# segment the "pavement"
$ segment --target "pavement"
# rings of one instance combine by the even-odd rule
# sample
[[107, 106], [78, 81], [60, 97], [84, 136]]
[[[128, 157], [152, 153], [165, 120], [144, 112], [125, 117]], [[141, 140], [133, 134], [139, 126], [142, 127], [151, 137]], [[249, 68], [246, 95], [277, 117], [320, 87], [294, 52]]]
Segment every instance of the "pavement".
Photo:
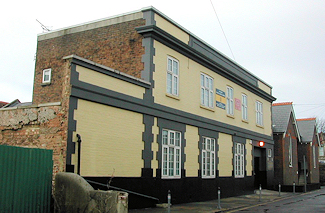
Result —
[[[218, 200], [214, 200], [201, 202], [196, 202], [180, 204], [176, 204], [171, 206], [170, 211], [171, 213], [175, 212], [176, 213], [204, 213], [227, 212], [231, 212], [235, 211], [244, 210], [255, 206], [259, 206], [268, 203], [289, 198], [289, 197], [301, 195], [302, 193], [283, 192], [279, 193], [278, 191], [266, 190], [263, 189], [260, 196], [259, 190], [255, 190], [253, 194], [243, 195], [241, 196], [224, 198], [220, 199], [220, 204], [221, 210], [218, 204]], [[128, 213], [167, 213], [169, 208], [157, 207], [156, 208], [136, 209], [130, 209]]]

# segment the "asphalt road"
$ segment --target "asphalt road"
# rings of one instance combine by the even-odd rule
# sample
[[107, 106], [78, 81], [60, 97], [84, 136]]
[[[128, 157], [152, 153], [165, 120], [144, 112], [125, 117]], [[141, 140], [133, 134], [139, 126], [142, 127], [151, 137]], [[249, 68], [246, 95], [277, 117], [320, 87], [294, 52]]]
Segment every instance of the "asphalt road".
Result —
[[297, 213], [301, 212], [306, 213], [312, 213], [325, 212], [325, 188], [296, 196], [279, 200], [274, 202], [270, 202], [266, 204], [256, 206], [248, 207], [241, 209], [226, 212], [260, 212], [273, 213], [292, 212]]

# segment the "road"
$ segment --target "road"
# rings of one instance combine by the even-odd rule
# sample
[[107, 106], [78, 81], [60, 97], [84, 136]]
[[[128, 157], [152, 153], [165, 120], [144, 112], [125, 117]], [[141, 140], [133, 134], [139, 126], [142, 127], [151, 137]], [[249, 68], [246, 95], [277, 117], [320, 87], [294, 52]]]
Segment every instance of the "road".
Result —
[[272, 202], [266, 204], [258, 205], [250, 207], [246, 207], [238, 210], [228, 211], [232, 213], [237, 212], [258, 212], [275, 213], [290, 212], [300, 213], [298, 212], [308, 213], [325, 212], [325, 188], [322, 189], [292, 197]]

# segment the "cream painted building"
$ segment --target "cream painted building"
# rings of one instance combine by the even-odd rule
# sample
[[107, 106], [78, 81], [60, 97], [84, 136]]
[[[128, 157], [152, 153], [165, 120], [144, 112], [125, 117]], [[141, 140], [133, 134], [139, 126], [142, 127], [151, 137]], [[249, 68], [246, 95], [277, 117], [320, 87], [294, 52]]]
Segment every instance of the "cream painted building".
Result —
[[[156, 9], [151, 7], [133, 12], [38, 35], [38, 45], [34, 89], [34, 102], [42, 102], [67, 101], [68, 125], [68, 137], [66, 155], [66, 171], [78, 173], [85, 178], [100, 183], [94, 187], [109, 183], [114, 186], [145, 195], [141, 196], [130, 193], [130, 207], [139, 207], [152, 204], [158, 200], [166, 203], [167, 191], [171, 190], [173, 203], [207, 200], [216, 198], [218, 186], [222, 191], [222, 196], [232, 196], [250, 192], [261, 183], [266, 188], [273, 180], [273, 144], [271, 122], [271, 105], [275, 99], [272, 95], [272, 87], [191, 33]], [[69, 82], [65, 90], [61, 89], [65, 82]], [[53, 52], [47, 52], [47, 47]]]

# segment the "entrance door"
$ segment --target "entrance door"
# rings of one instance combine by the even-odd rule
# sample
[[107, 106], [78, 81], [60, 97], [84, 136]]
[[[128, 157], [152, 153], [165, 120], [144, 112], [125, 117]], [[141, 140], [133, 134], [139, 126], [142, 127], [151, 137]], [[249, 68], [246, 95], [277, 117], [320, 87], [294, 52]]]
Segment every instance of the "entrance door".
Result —
[[266, 149], [261, 148], [257, 147], [254, 147], [254, 186], [256, 189], [259, 188], [259, 187], [261, 183], [262, 188], [266, 188], [267, 186], [267, 181], [266, 156]]

